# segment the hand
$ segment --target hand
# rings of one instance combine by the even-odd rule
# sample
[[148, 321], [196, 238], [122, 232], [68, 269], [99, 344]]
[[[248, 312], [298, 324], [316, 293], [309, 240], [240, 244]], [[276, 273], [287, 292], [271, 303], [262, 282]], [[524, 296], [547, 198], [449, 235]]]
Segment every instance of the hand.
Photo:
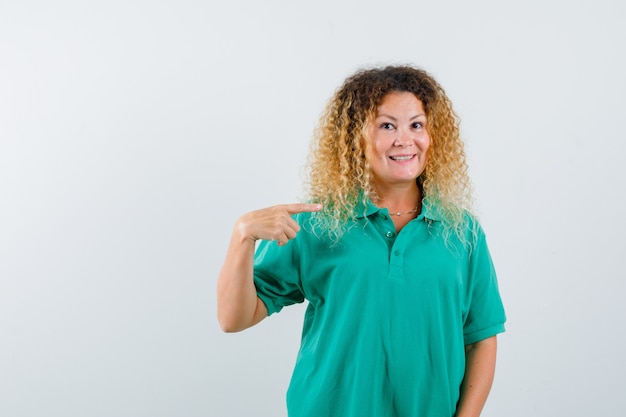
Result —
[[316, 212], [322, 209], [322, 204], [314, 204], [297, 203], [291, 204], [278, 205], [250, 212], [241, 216], [238, 221], [236, 229], [240, 232], [243, 237], [248, 238], [254, 241], [261, 239], [264, 240], [275, 240], [279, 246], [285, 245], [291, 239], [295, 238], [300, 229], [299, 225], [291, 216], [298, 213], [305, 212]]

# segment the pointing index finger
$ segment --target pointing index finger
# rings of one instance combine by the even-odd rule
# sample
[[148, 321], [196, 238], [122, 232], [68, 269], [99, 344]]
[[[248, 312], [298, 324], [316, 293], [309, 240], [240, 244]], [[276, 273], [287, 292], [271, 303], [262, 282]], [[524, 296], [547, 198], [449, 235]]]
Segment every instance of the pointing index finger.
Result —
[[287, 204], [284, 206], [290, 214], [295, 214], [303, 212], [316, 212], [321, 210], [323, 206], [320, 204], [297, 203], [296, 203], [292, 204]]

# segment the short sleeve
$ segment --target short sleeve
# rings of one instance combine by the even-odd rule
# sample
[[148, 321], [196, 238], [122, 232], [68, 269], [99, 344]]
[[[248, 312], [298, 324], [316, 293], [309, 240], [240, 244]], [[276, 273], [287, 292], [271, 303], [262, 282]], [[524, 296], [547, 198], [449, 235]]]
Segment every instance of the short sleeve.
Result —
[[496, 273], [486, 241], [485, 235], [481, 227], [477, 224], [476, 242], [470, 255], [469, 276], [469, 287], [467, 303], [467, 313], [464, 325], [464, 340], [466, 345], [478, 342], [505, 331], [504, 324], [506, 320], [505, 312], [499, 291]]
[[254, 280], [258, 296], [265, 304], [269, 314], [279, 312], [283, 307], [304, 301], [304, 296], [301, 284], [297, 259], [296, 241], [290, 241], [286, 246], [279, 246], [273, 241], [261, 241], [255, 254], [254, 271]]

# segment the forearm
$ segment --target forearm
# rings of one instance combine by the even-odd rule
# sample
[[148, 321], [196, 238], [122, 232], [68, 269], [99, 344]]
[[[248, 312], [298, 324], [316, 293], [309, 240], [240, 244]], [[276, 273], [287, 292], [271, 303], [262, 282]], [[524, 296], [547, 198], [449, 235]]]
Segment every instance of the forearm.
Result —
[[497, 344], [497, 340], [494, 335], [493, 337], [478, 342], [468, 347], [466, 353], [466, 365], [465, 376], [462, 384], [459, 405], [457, 411], [456, 417], [479, 417], [489, 394], [493, 381], [495, 368]]
[[264, 317], [263, 312], [258, 310], [264, 308], [258, 299], [253, 279], [253, 270], [255, 241], [241, 234], [235, 227], [224, 263], [218, 279], [217, 290], [218, 321], [225, 332], [236, 332], [254, 325]]
[[259, 240], [273, 240], [280, 246], [286, 245], [290, 239], [295, 238], [300, 228], [297, 222], [291, 216], [295, 214], [305, 212], [315, 212], [322, 209], [321, 204], [310, 204], [297, 203], [293, 204], [279, 205], [247, 213], [240, 217], [235, 225], [225, 260], [218, 279], [218, 320], [223, 330], [227, 332], [240, 331], [256, 324], [268, 315], [267, 307], [257, 296], [253, 279], [255, 242]]

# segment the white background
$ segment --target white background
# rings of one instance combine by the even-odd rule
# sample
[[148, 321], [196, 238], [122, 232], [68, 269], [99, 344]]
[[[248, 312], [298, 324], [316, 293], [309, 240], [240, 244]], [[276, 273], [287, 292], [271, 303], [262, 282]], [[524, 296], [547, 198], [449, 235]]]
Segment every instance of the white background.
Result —
[[626, 84], [624, 3], [616, 0], [456, 1], [209, 1], [18, 1], [0, 0], [0, 415], [8, 417], [194, 416], [284, 416], [284, 397], [297, 350], [304, 305], [290, 308], [241, 334], [221, 334], [215, 316], [215, 283], [233, 223], [244, 211], [301, 199], [302, 170], [311, 133], [327, 99], [346, 76], [362, 66], [409, 62], [430, 71], [446, 89], [461, 117], [480, 218], [487, 233], [509, 319], [501, 337], [496, 382], [483, 416], [615, 416], [624, 414], [625, 274], [621, 266], [625, 252], [623, 156]]

